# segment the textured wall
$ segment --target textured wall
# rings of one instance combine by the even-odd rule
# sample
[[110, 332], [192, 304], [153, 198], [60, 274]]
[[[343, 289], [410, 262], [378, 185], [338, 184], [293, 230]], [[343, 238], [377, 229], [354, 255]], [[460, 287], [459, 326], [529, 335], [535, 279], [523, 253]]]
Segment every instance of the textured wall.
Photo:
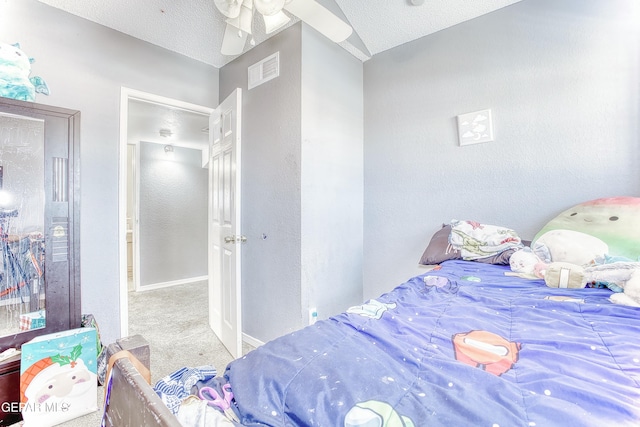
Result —
[[152, 143], [140, 142], [140, 195], [139, 199], [140, 231], [140, 284], [144, 286], [191, 279], [208, 275], [207, 255], [208, 247], [208, 169], [202, 167], [202, 151], [180, 147], [174, 147], [173, 156], [167, 156], [163, 145]]
[[50, 97], [38, 95], [37, 102], [81, 111], [81, 254], [82, 312], [94, 314], [100, 325], [103, 342], [112, 342], [120, 336], [119, 287], [118, 182], [120, 92], [122, 86], [213, 108], [218, 104], [218, 70], [212, 67], [50, 7], [34, 0], [0, 0], [0, 40], [12, 43], [20, 42], [22, 49], [37, 61], [32, 64], [32, 75], [38, 75], [45, 79], [51, 91]]
[[[634, 0], [601, 1], [597, 0], [526, 0], [511, 6], [378, 55], [365, 64], [365, 243], [364, 262], [365, 298], [380, 294], [416, 272], [417, 262], [429, 239], [442, 223], [454, 219], [469, 219], [512, 227], [528, 239], [551, 217], [578, 202], [605, 196], [640, 195], [639, 105], [638, 82], [640, 71], [639, 21], [632, 14]], [[491, 107], [494, 116], [495, 142], [458, 147], [456, 115]]]
[[[301, 65], [300, 25], [296, 25], [280, 33], [220, 69], [220, 101], [238, 87], [243, 88], [242, 133], [242, 233], [249, 239], [242, 246], [242, 288], [243, 332], [260, 340], [267, 340], [303, 326], [301, 311], [300, 265], [301, 259], [300, 249], [301, 239], [300, 159], [301, 113], [300, 109]], [[247, 68], [272, 54], [280, 51], [280, 77], [247, 91]]]
[[302, 227], [302, 309], [317, 308], [319, 319], [337, 314], [362, 301], [363, 189], [363, 70], [361, 62], [305, 24], [302, 34], [302, 161], [301, 165]]
[[[317, 306], [321, 318], [337, 313], [362, 300], [362, 197], [363, 191], [362, 158], [362, 64], [341, 48], [329, 42], [310, 28], [298, 24], [287, 29], [222, 68], [220, 74], [221, 99], [238, 86], [245, 90], [243, 94], [242, 225], [248, 240], [242, 247], [243, 331], [254, 338], [267, 340], [307, 325], [309, 307]], [[246, 91], [247, 67], [276, 52], [280, 52], [280, 77], [251, 90]]]

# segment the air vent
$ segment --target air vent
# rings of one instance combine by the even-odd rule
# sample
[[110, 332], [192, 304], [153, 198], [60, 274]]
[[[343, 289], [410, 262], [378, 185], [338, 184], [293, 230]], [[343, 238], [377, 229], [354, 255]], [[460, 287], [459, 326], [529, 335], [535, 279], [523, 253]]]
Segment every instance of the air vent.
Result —
[[248, 68], [248, 88], [249, 90], [266, 82], [279, 76], [279, 52], [277, 52], [272, 55], [253, 65]]

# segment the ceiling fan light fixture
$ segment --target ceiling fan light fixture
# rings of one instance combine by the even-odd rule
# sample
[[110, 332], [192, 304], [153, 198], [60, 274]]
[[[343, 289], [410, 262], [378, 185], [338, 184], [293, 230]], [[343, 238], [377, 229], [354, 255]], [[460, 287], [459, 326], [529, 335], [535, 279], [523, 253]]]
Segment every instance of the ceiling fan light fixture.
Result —
[[[291, 19], [284, 11], [304, 22], [321, 33], [326, 37], [336, 43], [341, 43], [351, 36], [353, 32], [352, 27], [321, 4], [316, 0], [215, 0], [218, 7], [225, 16], [231, 14], [224, 8], [230, 5], [241, 6], [237, 17], [227, 17], [225, 30], [220, 51], [223, 55], [228, 56], [240, 55], [244, 50], [246, 41], [252, 46], [256, 45], [252, 36], [253, 7], [263, 16], [265, 27], [265, 33], [270, 34], [284, 27]], [[410, 1], [424, 1], [422, 0], [406, 0]]]
[[273, 15], [263, 15], [265, 26], [265, 31], [267, 35], [283, 27], [290, 21], [290, 17], [285, 14], [285, 13], [281, 11]]
[[240, 12], [242, 5], [242, 0], [214, 0], [214, 2], [219, 11], [226, 17], [230, 18], [234, 18], [238, 16]]
[[252, 30], [253, 10], [247, 7], [242, 7], [239, 15], [235, 18], [229, 18], [225, 21], [229, 24], [245, 33], [252, 34]]
[[277, 14], [282, 11], [286, 0], [254, 0], [254, 5], [257, 11], [263, 15], [267, 16], [271, 16]]

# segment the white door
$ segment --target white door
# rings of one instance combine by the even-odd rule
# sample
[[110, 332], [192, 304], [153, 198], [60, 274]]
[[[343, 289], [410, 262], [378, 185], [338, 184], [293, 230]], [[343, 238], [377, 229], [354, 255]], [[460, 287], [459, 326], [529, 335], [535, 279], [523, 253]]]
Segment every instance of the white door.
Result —
[[209, 175], [210, 184], [209, 207], [209, 321], [213, 330], [234, 358], [241, 356], [242, 350], [241, 299], [241, 243], [246, 239], [241, 235], [240, 222], [241, 210], [240, 206], [241, 182], [240, 164], [241, 144], [241, 90], [239, 87], [217, 107], [210, 119], [210, 152]]

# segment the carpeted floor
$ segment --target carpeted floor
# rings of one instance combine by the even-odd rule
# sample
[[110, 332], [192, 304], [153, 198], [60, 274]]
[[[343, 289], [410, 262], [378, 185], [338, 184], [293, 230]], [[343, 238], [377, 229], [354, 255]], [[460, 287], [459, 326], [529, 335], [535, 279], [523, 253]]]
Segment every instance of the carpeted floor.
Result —
[[[207, 302], [207, 282], [198, 282], [191, 284], [181, 285], [155, 290], [137, 293], [129, 292], [129, 335], [140, 334], [149, 342], [151, 355], [151, 367], [152, 383], [184, 366], [195, 367], [212, 364], [222, 375], [227, 364], [233, 359], [212, 331], [208, 325]], [[60, 424], [63, 427], [96, 427], [100, 425], [103, 401], [103, 387], [98, 388], [98, 405], [100, 409], [94, 413]], [[245, 343], [243, 350], [245, 354], [253, 348]]]
[[200, 282], [192, 284], [182, 285], [150, 291], [129, 294], [129, 303], [130, 335], [141, 334], [149, 341], [151, 350], [151, 370], [153, 383], [183, 366], [197, 367], [203, 365], [214, 365], [221, 373], [232, 358], [230, 354], [213, 333], [208, 324], [207, 298], [207, 282]]

